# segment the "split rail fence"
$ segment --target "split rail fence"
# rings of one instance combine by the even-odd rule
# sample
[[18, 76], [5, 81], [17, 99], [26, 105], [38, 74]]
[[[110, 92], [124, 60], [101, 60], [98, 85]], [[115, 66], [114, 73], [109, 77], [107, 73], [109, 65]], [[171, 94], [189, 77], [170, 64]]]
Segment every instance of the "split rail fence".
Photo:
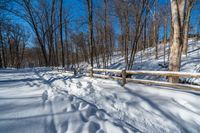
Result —
[[[147, 80], [141, 79], [127, 78], [127, 75], [136, 75], [140, 74], [151, 75], [157, 76], [172, 77], [178, 77], [176, 78], [182, 77], [189, 78], [187, 77], [196, 78], [200, 78], [200, 73], [179, 72], [165, 71], [143, 71], [137, 70], [133, 71], [129, 70], [124, 70], [106, 69], [98, 69], [90, 68], [89, 71], [89, 76], [92, 77], [103, 78], [107, 79], [110, 78], [123, 81], [122, 82], [122, 85], [124, 85], [128, 82], [131, 82], [143, 84], [150, 84], [164, 86], [168, 87], [172, 87], [184, 89], [200, 90], [200, 86], [196, 85], [187, 84], [179, 83], [173, 83], [162, 81]], [[119, 74], [120, 76], [101, 74], [95, 74], [98, 72], [102, 72], [115, 74]]]

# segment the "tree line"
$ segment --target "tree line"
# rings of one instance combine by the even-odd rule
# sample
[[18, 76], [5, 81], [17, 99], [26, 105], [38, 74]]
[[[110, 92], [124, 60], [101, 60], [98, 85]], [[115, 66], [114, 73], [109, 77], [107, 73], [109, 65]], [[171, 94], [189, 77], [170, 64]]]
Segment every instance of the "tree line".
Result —
[[[181, 56], [187, 55], [188, 39], [188, 34], [191, 29], [190, 20], [192, 10], [196, 10], [199, 11], [199, 2], [195, 0], [166, 0], [166, 4], [159, 0], [82, 0], [78, 2], [84, 7], [83, 17], [75, 20], [71, 19], [74, 13], [72, 13], [70, 7], [66, 6], [66, 1], [64, 0], [7, 0], [3, 0], [0, 4], [0, 68], [12, 67], [21, 68], [19, 67], [35, 66], [60, 66], [68, 68], [75, 66], [79, 66], [82, 62], [86, 62], [92, 66], [106, 68], [112, 63], [112, 58], [117, 50], [125, 60], [125, 69], [132, 69], [138, 51], [144, 55], [144, 51], [150, 48], [155, 48], [155, 51], [149, 53], [154, 55], [157, 60], [159, 57], [159, 43], [162, 42], [164, 44], [169, 43], [170, 47], [167, 51], [165, 44], [163, 50], [164, 58], [164, 65], [168, 65], [170, 71], [180, 71]], [[24, 21], [30, 28], [30, 31], [24, 26], [12, 20], [12, 15]], [[170, 82], [178, 82], [176, 78], [171, 78]], [[199, 23], [200, 26], [200, 19], [196, 19]], [[198, 32], [194, 34], [199, 35], [199, 29]], [[192, 27], [197, 29], [199, 27]], [[30, 48], [30, 42], [32, 45]], [[165, 56], [169, 53], [167, 57]]]

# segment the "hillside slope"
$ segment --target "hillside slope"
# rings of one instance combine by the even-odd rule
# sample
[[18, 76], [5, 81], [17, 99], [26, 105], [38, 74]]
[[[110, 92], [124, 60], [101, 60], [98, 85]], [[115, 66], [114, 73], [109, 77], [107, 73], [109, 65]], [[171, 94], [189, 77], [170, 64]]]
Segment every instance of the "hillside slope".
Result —
[[[158, 51], [159, 51], [158, 55], [158, 59], [155, 59], [155, 48], [149, 48], [144, 51], [137, 52], [135, 60], [133, 66], [132, 70], [143, 70], [166, 71], [169, 69], [166, 67], [162, 67], [164, 66], [164, 45], [162, 44], [161, 43], [158, 47]], [[199, 73], [200, 71], [200, 41], [195, 41], [197, 40], [190, 39], [189, 41], [188, 52], [187, 56], [182, 56], [181, 67], [181, 71], [186, 72]], [[120, 53], [115, 53], [112, 60], [112, 64], [110, 64], [108, 68], [111, 69], [123, 69], [125, 66], [124, 56], [123, 58]], [[167, 79], [158, 76], [140, 75], [138, 76], [134, 76], [134, 78], [145, 79], [152, 79], [161, 80], [165, 80]], [[191, 78], [183, 78], [182, 77], [181, 82], [187, 82], [193, 84], [199, 84], [200, 86], [200, 81], [199, 79]], [[169, 45], [168, 43], [165, 47], [166, 47], [165, 64], [168, 64], [168, 53]]]

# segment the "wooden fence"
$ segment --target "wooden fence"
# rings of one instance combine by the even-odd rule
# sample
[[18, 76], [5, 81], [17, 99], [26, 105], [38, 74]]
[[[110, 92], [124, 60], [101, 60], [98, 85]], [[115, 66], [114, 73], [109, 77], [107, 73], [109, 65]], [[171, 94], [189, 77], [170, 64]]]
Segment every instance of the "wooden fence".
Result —
[[[181, 77], [185, 77], [200, 78], [200, 73], [196, 73], [182, 72], [162, 71], [143, 71], [137, 70], [133, 71], [127, 70], [123, 70], [105, 69], [96, 69], [90, 68], [89, 71], [89, 76], [92, 77], [104, 78], [106, 79], [110, 78], [123, 81], [122, 82], [122, 85], [124, 85], [128, 82], [140, 83], [145, 84], [151, 84], [163, 86], [170, 87], [174, 87], [178, 88], [187, 89], [200, 90], [200, 86], [196, 85], [185, 84], [177, 83], [173, 83], [161, 81], [146, 80], [140, 79], [127, 78], [127, 75], [133, 75], [144, 74], [157, 76], [172, 77], [177, 77], [177, 78]], [[102, 72], [109, 73], [118, 74], [121, 75], [117, 77], [117, 76], [98, 74], [94, 74], [98, 72]]]

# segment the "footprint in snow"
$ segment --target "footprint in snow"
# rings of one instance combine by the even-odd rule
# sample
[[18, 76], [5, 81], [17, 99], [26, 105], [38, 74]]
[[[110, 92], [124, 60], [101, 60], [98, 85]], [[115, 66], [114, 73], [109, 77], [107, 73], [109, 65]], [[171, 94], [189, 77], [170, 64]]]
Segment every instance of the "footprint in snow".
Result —
[[81, 88], [82, 85], [81, 82], [77, 82], [76, 85], [78, 88]]
[[42, 94], [43, 105], [44, 103], [45, 105], [45, 103], [48, 99], [48, 93], [46, 89]]

